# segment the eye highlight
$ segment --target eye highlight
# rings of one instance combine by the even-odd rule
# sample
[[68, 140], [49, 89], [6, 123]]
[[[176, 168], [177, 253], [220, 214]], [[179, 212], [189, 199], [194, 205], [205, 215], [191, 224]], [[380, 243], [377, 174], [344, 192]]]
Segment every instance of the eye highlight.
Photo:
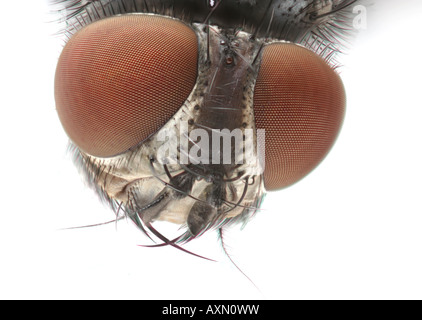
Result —
[[66, 132], [72, 141], [83, 151], [94, 156], [107, 157], [119, 154], [140, 143], [154, 133], [169, 120], [187, 99], [195, 84], [198, 65], [198, 41], [195, 32], [185, 24], [175, 19], [150, 15], [127, 15], [108, 18], [92, 23], [75, 34], [65, 46], [58, 62], [55, 80], [55, 96], [58, 115]]
[[266, 189], [270, 191], [282, 188], [290, 185], [302, 178], [318, 165], [328, 152], [337, 137], [343, 120], [345, 108], [345, 91], [340, 77], [321, 57], [307, 49], [295, 44], [287, 43], [279, 43], [266, 46], [263, 53], [261, 65], [254, 92], [254, 110], [257, 129], [265, 129], [265, 162], [264, 181]]

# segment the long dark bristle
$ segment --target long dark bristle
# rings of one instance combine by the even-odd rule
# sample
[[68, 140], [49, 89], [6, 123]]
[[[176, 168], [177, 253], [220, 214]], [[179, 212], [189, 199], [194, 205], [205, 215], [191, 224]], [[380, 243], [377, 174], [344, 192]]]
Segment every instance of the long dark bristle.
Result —
[[146, 223], [146, 227], [158, 238], [162, 241], [163, 241], [165, 245], [169, 245], [184, 252], [203, 259], [211, 261], [216, 262], [215, 260], [196, 254], [190, 251], [183, 248], [167, 238], [159, 232], [153, 227], [151, 223]]

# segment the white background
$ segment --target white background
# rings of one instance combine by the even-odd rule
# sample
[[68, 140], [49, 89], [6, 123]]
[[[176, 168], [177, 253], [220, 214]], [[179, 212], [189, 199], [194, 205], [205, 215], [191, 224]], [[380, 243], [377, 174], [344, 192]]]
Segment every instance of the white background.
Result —
[[263, 209], [243, 231], [235, 228], [227, 234], [226, 240], [233, 258], [257, 286], [259, 291], [233, 266], [223, 253], [214, 233], [208, 234], [185, 247], [190, 250], [219, 261], [211, 262], [196, 258], [171, 248], [141, 248], [137, 244], [149, 244], [148, 240], [130, 222], [100, 227], [65, 231], [58, 229], [112, 220], [114, 214], [99, 202], [93, 192], [86, 188], [66, 154], [67, 139], [56, 116], [53, 94], [54, 69], [62, 44], [53, 35], [58, 26], [48, 22], [47, 7], [42, 0], [2, 2], [1, 35], [1, 124], [0, 129], [1, 149], [0, 193], [2, 202], [0, 224], [0, 298], [149, 299], [422, 299], [422, 293], [422, 159], [421, 44], [420, 37], [422, 4], [420, 0], [378, 0], [368, 19], [368, 28], [357, 38], [350, 54], [343, 58], [342, 76], [348, 95], [348, 106], [345, 124], [334, 148], [324, 162], [310, 175], [294, 186], [267, 196]]

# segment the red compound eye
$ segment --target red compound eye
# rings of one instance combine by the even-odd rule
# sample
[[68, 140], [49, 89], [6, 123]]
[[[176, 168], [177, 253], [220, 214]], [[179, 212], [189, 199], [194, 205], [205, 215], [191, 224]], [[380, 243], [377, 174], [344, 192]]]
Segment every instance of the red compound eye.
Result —
[[65, 46], [58, 62], [55, 81], [55, 94], [57, 111], [63, 126], [70, 139], [81, 149], [87, 153], [95, 156], [106, 157], [121, 153], [138, 144], [154, 133], [170, 119], [186, 100], [194, 86], [197, 77], [198, 41], [195, 33], [190, 27], [174, 19], [149, 15], [129, 15], [109, 18], [93, 23], [76, 33]]
[[264, 182], [267, 190], [274, 190], [288, 186], [302, 178], [318, 165], [328, 152], [337, 137], [343, 119], [345, 107], [345, 94], [341, 79], [333, 69], [321, 58], [316, 54], [298, 45], [286, 43], [270, 44], [264, 48], [261, 65], [255, 88], [254, 99], [254, 108], [256, 125], [257, 129], [265, 129], [265, 161]]

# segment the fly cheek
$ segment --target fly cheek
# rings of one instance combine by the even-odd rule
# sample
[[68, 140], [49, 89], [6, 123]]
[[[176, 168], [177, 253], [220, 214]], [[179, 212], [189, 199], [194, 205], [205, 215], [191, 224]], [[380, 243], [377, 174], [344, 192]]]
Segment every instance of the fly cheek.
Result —
[[302, 178], [318, 165], [332, 147], [340, 129], [344, 116], [346, 99], [343, 85], [339, 76], [323, 59], [313, 52], [298, 45], [287, 43], [269, 44], [264, 48], [260, 70], [258, 75], [254, 93], [254, 110], [257, 129], [265, 129], [265, 159], [264, 182], [266, 189], [270, 191], [289, 186]]
[[88, 154], [100, 157], [108, 157], [122, 153], [137, 145], [154, 133], [170, 119], [183, 104], [191, 92], [196, 82], [198, 57], [198, 40], [194, 31], [182, 22], [170, 18], [148, 15], [128, 15], [108, 18], [92, 23], [76, 33], [69, 41], [64, 48], [58, 62], [55, 79], [55, 95], [57, 112], [64, 128], [72, 142]]

